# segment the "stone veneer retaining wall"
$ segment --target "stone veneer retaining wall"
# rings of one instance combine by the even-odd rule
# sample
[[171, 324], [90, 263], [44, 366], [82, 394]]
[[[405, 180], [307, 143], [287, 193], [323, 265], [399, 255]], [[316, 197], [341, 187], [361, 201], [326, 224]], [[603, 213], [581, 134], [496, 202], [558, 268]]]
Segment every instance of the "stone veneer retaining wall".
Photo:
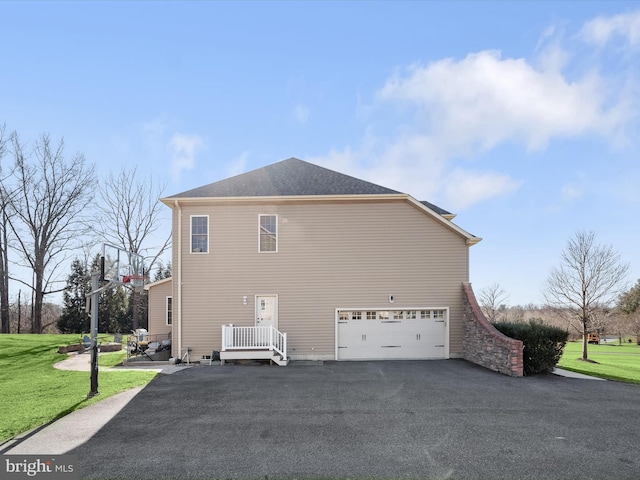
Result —
[[483, 314], [476, 298], [470, 283], [463, 283], [464, 295], [464, 314], [463, 357], [467, 360], [492, 370], [511, 376], [523, 377], [523, 341], [513, 339], [496, 330]]

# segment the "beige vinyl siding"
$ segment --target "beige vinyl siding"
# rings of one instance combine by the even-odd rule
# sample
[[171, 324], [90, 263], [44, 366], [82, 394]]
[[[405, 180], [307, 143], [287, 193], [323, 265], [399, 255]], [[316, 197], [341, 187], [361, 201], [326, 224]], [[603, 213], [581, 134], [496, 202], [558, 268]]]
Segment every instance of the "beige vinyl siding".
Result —
[[173, 295], [172, 290], [172, 283], [171, 279], [166, 281], [149, 287], [148, 296], [149, 299], [148, 304], [148, 330], [151, 335], [162, 334], [166, 334], [171, 332], [171, 326], [166, 326], [166, 298]]
[[[224, 203], [209, 206], [182, 205], [182, 349], [191, 346], [195, 359], [221, 348], [221, 324], [254, 325], [255, 295], [278, 294], [278, 328], [288, 334], [289, 354], [295, 358], [314, 357], [335, 358], [335, 308], [381, 308], [398, 309], [427, 306], [450, 307], [450, 356], [459, 356], [462, 351], [462, 283], [468, 280], [468, 248], [463, 237], [405, 200], [375, 202], [284, 202], [275, 204]], [[278, 214], [278, 253], [258, 253], [258, 214]], [[190, 255], [189, 220], [192, 215], [209, 215], [209, 254]], [[177, 288], [174, 284], [174, 309], [178, 307]], [[395, 303], [389, 304], [389, 294], [395, 295]], [[179, 243], [173, 239], [174, 250], [178, 248]], [[242, 303], [243, 295], [247, 297], [247, 306]], [[178, 262], [175, 250], [174, 265]]]

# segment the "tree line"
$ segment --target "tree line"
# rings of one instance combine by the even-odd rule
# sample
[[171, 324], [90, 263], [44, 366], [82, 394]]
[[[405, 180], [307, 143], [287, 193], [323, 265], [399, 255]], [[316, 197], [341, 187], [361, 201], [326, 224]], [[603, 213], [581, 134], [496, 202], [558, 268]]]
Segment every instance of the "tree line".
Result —
[[[30, 299], [31, 309], [25, 313], [19, 305], [17, 315], [28, 314], [30, 333], [40, 333], [57, 323], [60, 317], [52, 318], [48, 314], [48, 298], [53, 294], [65, 291], [65, 309], [68, 290], [75, 288], [64, 282], [63, 269], [71, 263], [72, 275], [78, 274], [79, 265], [84, 262], [85, 273], [97, 268], [93, 254], [104, 241], [145, 257], [145, 271], [152, 271], [170, 244], [170, 233], [156, 245], [151, 243], [163, 212], [158, 200], [165, 186], [156, 184], [150, 176], [142, 178], [135, 168], [107, 174], [97, 181], [95, 165], [87, 161], [82, 153], [67, 155], [63, 138], [57, 141], [47, 134], [43, 134], [31, 142], [23, 141], [17, 132], [9, 132], [3, 124], [0, 128], [0, 296], [1, 333], [11, 333], [11, 305], [9, 299], [10, 286], [13, 281], [25, 290], [25, 300]], [[143, 308], [142, 294], [132, 289], [123, 297], [128, 297], [131, 328], [138, 328]], [[15, 271], [28, 271], [32, 277], [28, 281]], [[110, 295], [124, 295], [116, 288]]]
[[[80, 259], [74, 259], [71, 265], [71, 272], [67, 278], [67, 285], [63, 293], [63, 310], [56, 323], [57, 329], [60, 333], [82, 333], [90, 331], [90, 316], [86, 307], [86, 300], [92, 289], [91, 275], [99, 268], [100, 256], [96, 255], [91, 263], [90, 267]], [[98, 332], [129, 333], [133, 328], [134, 309], [138, 309], [138, 316], [141, 320], [137, 328], [147, 328], [146, 322], [148, 307], [148, 297], [147, 292], [140, 292], [138, 300], [134, 301], [134, 290], [119, 285], [103, 291], [99, 294], [98, 319]], [[157, 269], [151, 280], [156, 281], [171, 277], [171, 262], [165, 265], [160, 261]]]
[[506, 321], [515, 322], [539, 319], [548, 324], [565, 327], [571, 335], [582, 339], [582, 360], [588, 360], [588, 334], [593, 333], [615, 335], [621, 342], [623, 337], [631, 335], [636, 336], [636, 342], [640, 345], [640, 280], [632, 287], [628, 288], [627, 279], [629, 264], [622, 261], [619, 254], [612, 246], [599, 244], [596, 240], [597, 234], [592, 231], [579, 231], [567, 243], [560, 256], [559, 264], [551, 269], [544, 290], [546, 305], [539, 307], [531, 305], [524, 307], [507, 307], [505, 303], [508, 298], [507, 292], [497, 283], [480, 290], [479, 303], [487, 319], [493, 323]]

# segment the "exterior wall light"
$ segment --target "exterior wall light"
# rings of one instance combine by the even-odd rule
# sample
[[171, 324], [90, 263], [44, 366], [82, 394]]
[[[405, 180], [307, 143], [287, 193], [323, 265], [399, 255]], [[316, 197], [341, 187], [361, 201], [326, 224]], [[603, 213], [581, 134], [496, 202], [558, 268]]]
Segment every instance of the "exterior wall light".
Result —
[[247, 305], [247, 296], [243, 296], [242, 300], [242, 304], [245, 305]]

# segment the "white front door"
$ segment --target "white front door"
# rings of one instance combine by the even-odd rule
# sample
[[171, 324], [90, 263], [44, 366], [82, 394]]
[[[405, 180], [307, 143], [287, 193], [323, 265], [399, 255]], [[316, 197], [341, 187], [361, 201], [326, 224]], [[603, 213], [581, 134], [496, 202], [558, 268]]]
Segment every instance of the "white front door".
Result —
[[277, 295], [270, 295], [268, 296], [256, 296], [256, 326], [272, 326], [277, 329], [278, 323]]

